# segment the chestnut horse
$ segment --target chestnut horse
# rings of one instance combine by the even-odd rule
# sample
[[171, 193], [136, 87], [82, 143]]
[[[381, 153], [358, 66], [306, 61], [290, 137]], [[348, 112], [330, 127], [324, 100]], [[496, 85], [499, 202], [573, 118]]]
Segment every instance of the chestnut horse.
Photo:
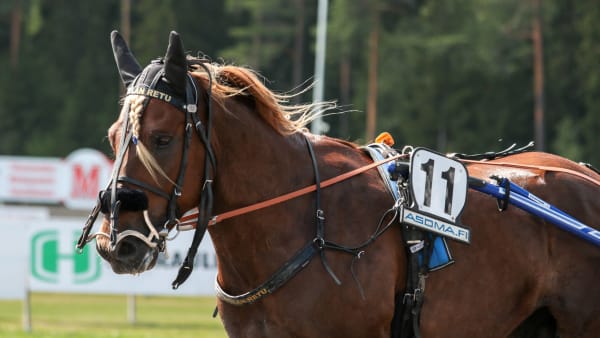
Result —
[[[99, 208], [104, 214], [100, 232], [84, 239], [95, 238], [98, 251], [117, 273], [139, 273], [152, 269], [171, 229], [177, 228], [184, 213], [197, 207], [200, 213], [195, 242], [201, 241], [203, 227], [207, 227], [218, 258], [218, 312], [230, 337], [388, 337], [399, 334], [393, 323], [406, 286], [407, 256], [399, 224], [389, 224], [385, 214], [395, 203], [375, 168], [326, 187], [317, 187], [314, 182], [324, 182], [374, 162], [355, 144], [307, 132], [303, 127], [315, 105], [287, 106], [285, 97], [269, 91], [252, 71], [238, 66], [220, 65], [186, 56], [179, 36], [172, 31], [166, 56], [142, 69], [119, 34], [112, 32], [113, 49], [121, 77], [129, 89], [120, 116], [107, 133], [116, 156], [112, 182], [102, 194]], [[555, 328], [560, 337], [598, 337], [600, 330], [600, 249], [533, 215], [511, 206], [501, 213], [494, 198], [470, 189], [461, 221], [471, 229], [471, 244], [447, 241], [456, 263], [428, 275], [420, 321], [422, 337], [499, 337], [518, 336]], [[493, 161], [466, 164], [470, 176], [486, 180], [493, 174], [507, 178], [596, 229], [600, 218], [600, 187], [591, 181], [600, 179], [597, 173], [566, 159], [545, 153], [531, 152], [504, 157], [495, 166]], [[257, 209], [253, 205], [311, 186], [308, 192]], [[175, 286], [183, 282], [190, 271], [194, 244]], [[577, 171], [591, 180], [559, 170], [547, 170], [549, 166]], [[286, 270], [268, 287], [262, 285], [281, 269]], [[234, 210], [242, 210], [231, 217], [213, 218]], [[307, 256], [291, 269], [293, 257]]]

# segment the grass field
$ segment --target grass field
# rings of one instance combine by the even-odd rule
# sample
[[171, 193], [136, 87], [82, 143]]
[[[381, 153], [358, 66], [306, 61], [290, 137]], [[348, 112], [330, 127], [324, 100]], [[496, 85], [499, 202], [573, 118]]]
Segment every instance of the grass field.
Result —
[[0, 338], [26, 337], [28, 338], [49, 337], [90, 338], [111, 337], [184, 338], [188, 337], [221, 338], [227, 337], [220, 320], [212, 317], [215, 304], [215, 297], [172, 297], [136, 296], [136, 323], [130, 323], [128, 317], [128, 304], [126, 296], [103, 295], [87, 295], [32, 293], [31, 298], [31, 332], [23, 332], [23, 301], [0, 301]]

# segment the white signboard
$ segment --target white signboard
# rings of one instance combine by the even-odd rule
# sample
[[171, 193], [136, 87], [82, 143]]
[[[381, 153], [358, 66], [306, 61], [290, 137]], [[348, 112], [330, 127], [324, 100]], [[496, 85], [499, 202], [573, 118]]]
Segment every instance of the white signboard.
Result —
[[60, 178], [65, 176], [62, 160], [53, 158], [35, 158], [4, 156], [0, 156], [0, 199], [4, 200], [34, 203], [56, 203], [61, 200], [61, 185]]
[[102, 153], [93, 149], [80, 149], [73, 152], [65, 159], [40, 157], [0, 156], [0, 201], [22, 202], [38, 204], [62, 204], [71, 209], [89, 210], [94, 207], [99, 191], [105, 188], [109, 181], [113, 163]]
[[186, 254], [193, 237], [193, 231], [182, 233], [173, 241], [167, 243], [169, 255], [160, 254], [158, 263], [153, 269], [136, 276], [115, 274], [107, 263], [96, 253], [94, 242], [89, 243], [81, 254], [77, 253], [75, 245], [81, 233], [82, 220], [69, 218], [59, 218], [44, 222], [31, 228], [29, 238], [30, 256], [29, 283], [32, 291], [55, 292], [94, 293], [161, 295], [214, 295], [213, 287], [217, 269], [216, 264], [216, 256], [209, 235], [205, 237], [196, 255], [194, 271], [188, 280], [178, 290], [172, 290], [171, 283], [175, 278], [181, 263]]
[[79, 209], [88, 210], [94, 207], [99, 191], [105, 189], [110, 179], [113, 163], [101, 152], [91, 149], [80, 149], [71, 153], [64, 161], [65, 172], [64, 187], [61, 198], [65, 206], [70, 209]]
[[[0, 207], [0, 232], [4, 234], [6, 239], [0, 247], [0, 269], [3, 273], [0, 277], [0, 299], [24, 299], [26, 290], [47, 292], [163, 295], [214, 295], [214, 282], [216, 274], [216, 256], [208, 235], [204, 237], [195, 260], [195, 268], [189, 279], [176, 290], [172, 290], [171, 283], [176, 277], [180, 265], [192, 241], [193, 231], [183, 232], [174, 240], [167, 243], [169, 256], [160, 253], [158, 263], [152, 270], [136, 276], [115, 274], [107, 263], [96, 254], [94, 241], [89, 243], [82, 254], [77, 253], [75, 246], [85, 219], [76, 217], [64, 218], [51, 218], [46, 208], [22, 207]], [[99, 220], [94, 229], [98, 230]]]
[[4, 236], [2, 244], [0, 247], [0, 269], [3, 273], [0, 277], [0, 299], [22, 299], [25, 297], [26, 285], [26, 277], [28, 273], [28, 259], [29, 255], [28, 240], [28, 229], [37, 223], [43, 222], [49, 218], [49, 213], [46, 208], [34, 207], [16, 207], [0, 206], [0, 231]]

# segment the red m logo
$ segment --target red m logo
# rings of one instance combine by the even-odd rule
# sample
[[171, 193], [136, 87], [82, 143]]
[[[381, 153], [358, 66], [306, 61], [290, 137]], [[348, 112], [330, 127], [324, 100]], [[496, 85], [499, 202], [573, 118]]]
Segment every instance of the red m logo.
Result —
[[71, 198], [80, 198], [95, 199], [98, 192], [100, 190], [99, 181], [100, 165], [95, 165], [86, 172], [81, 165], [77, 164], [72, 165], [73, 171], [73, 182], [71, 192]]

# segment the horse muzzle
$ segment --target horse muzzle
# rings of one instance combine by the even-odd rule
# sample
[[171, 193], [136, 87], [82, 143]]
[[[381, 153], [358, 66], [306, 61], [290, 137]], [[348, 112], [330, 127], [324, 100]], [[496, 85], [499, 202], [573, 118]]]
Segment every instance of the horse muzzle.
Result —
[[145, 242], [133, 236], [122, 237], [115, 245], [111, 245], [108, 238], [97, 239], [96, 244], [97, 251], [105, 260], [109, 262], [114, 272], [120, 274], [138, 274], [153, 268], [156, 263], [159, 252], [158, 246], [152, 247], [148, 246]]
[[[165, 238], [159, 235], [155, 228], [149, 220], [148, 211], [148, 199], [142, 191], [120, 187], [113, 196], [111, 189], [103, 191], [99, 195], [101, 210], [107, 216], [102, 227], [105, 231], [98, 232], [96, 240], [96, 245], [98, 253], [111, 264], [113, 271], [120, 274], [137, 274], [153, 268], [156, 263], [159, 252], [164, 251]], [[132, 226], [132, 224], [144, 224], [146, 234], [141, 231], [142, 228]], [[139, 217], [142, 212], [143, 220]], [[119, 230], [116, 223], [120, 223]], [[127, 224], [131, 226], [122, 226]]]

